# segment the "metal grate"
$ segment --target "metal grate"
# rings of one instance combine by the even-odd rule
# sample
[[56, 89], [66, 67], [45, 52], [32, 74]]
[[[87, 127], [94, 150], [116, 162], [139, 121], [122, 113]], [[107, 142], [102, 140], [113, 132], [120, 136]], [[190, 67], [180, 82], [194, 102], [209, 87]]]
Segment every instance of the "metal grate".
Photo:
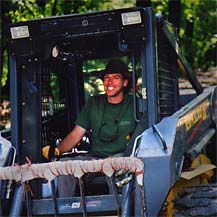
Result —
[[158, 93], [159, 111], [159, 117], [160, 121], [161, 119], [174, 113], [178, 108], [177, 104], [178, 100], [177, 89], [177, 65], [176, 56], [169, 43], [169, 42], [164, 35], [161, 29], [159, 29], [158, 34], [158, 85], [159, 95]]

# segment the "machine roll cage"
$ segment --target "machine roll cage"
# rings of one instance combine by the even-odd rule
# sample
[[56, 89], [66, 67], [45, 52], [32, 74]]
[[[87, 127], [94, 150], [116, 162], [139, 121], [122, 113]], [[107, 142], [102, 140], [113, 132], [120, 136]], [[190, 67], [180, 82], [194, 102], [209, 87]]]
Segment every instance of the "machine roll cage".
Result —
[[[204, 92], [193, 72], [180, 51], [174, 26], [167, 22], [161, 16], [155, 16], [151, 8], [143, 8], [137, 7], [129, 9], [122, 9], [56, 17], [34, 20], [11, 25], [9, 38], [10, 60], [11, 91], [11, 105], [12, 109], [11, 120], [12, 124], [11, 133], [11, 141], [17, 151], [18, 161], [23, 164], [27, 155], [33, 163], [45, 161], [41, 155], [41, 148], [50, 142], [51, 135], [63, 137], [70, 131], [85, 101], [83, 62], [88, 60], [103, 59], [109, 59], [113, 57], [126, 58], [132, 65], [133, 88], [135, 89], [135, 82], [139, 65], [141, 80], [141, 96], [138, 109], [136, 93], [134, 90], [134, 117], [139, 124], [133, 135], [128, 150], [124, 153], [128, 156], [135, 151], [134, 140], [147, 128], [154, 126], [153, 129], [163, 143], [164, 149], [168, 148], [154, 125], [165, 117], [169, 116], [178, 111], [182, 100], [177, 86], [178, 72], [178, 62], [185, 72], [197, 94]], [[54, 68], [60, 97], [58, 108], [54, 111], [52, 95], [51, 76]], [[132, 185], [127, 185], [123, 192], [122, 209], [126, 215], [130, 213], [128, 206], [130, 198], [129, 189], [132, 189]], [[123, 15], [140, 14], [140, 18], [133, 18], [134, 23], [126, 24], [122, 19]], [[33, 186], [36, 197], [41, 199], [42, 193], [41, 182]], [[34, 205], [36, 214], [40, 215], [41, 200], [37, 200]], [[15, 193], [15, 200], [19, 198], [20, 194], [23, 190], [21, 185]], [[67, 200], [59, 198], [59, 203], [65, 205]], [[141, 216], [140, 212], [135, 206], [135, 215]], [[105, 207], [111, 203], [111, 198], [105, 201]], [[13, 207], [12, 212], [17, 212], [18, 207]], [[19, 29], [23, 31], [17, 35]], [[68, 213], [67, 206], [64, 213]], [[49, 200], [46, 204], [52, 204]]]

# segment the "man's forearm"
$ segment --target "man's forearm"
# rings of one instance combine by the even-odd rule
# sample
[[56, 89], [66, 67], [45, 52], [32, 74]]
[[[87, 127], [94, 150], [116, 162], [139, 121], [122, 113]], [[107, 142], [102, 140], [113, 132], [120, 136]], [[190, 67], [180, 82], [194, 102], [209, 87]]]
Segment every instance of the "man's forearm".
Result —
[[58, 149], [61, 155], [61, 153], [63, 153], [71, 151], [72, 148], [76, 146], [77, 142], [76, 144], [75, 140], [72, 139], [74, 138], [70, 139], [72, 138], [68, 135], [60, 144], [58, 147]]
[[58, 147], [58, 149], [61, 155], [61, 153], [63, 153], [71, 151], [71, 149], [75, 147], [80, 141], [83, 135], [85, 134], [86, 130], [82, 128], [81, 127], [76, 125], [74, 129], [70, 132], [60, 144]]

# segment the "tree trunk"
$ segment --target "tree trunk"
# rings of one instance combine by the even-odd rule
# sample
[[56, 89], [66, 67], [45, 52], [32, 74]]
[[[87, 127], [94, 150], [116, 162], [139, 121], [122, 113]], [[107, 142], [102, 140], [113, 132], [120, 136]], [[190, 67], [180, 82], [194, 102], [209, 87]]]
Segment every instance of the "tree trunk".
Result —
[[[0, 17], [1, 41], [0, 47], [1, 51], [0, 58], [0, 79], [2, 79], [2, 75], [3, 69], [4, 64], [8, 64], [8, 62], [6, 63], [4, 63], [4, 52], [7, 48], [7, 43], [8, 37], [7, 39], [7, 34], [9, 23], [11, 23], [10, 17], [8, 17], [6, 16], [6, 12], [8, 12], [10, 7], [10, 1], [0, 1], [0, 13], [1, 17]], [[3, 93], [9, 98], [10, 92], [9, 85], [4, 85], [6, 86], [2, 87], [2, 83], [0, 81], [0, 102], [2, 101], [2, 97]], [[8, 71], [7, 84], [10, 82], [9, 76], [10, 78], [10, 76]]]
[[57, 7], [57, 1], [55, 0], [53, 4], [52, 11], [52, 15], [56, 15], [57, 11], [56, 5]]
[[177, 29], [178, 33], [180, 28], [181, 14], [181, 0], [169, 0], [169, 14], [168, 21], [174, 24]]
[[187, 59], [192, 66], [194, 62], [193, 52], [192, 45], [193, 34], [194, 30], [194, 20], [190, 21], [187, 20], [186, 23], [186, 29], [185, 34], [186, 32], [185, 36], [186, 34], [185, 44], [187, 47], [186, 51], [187, 55], [186, 54]]
[[81, 3], [80, 0], [74, 0], [73, 5], [73, 13], [79, 13], [79, 6], [82, 5], [82, 1]]
[[36, 4], [40, 7], [43, 12], [44, 17], [45, 15], [45, 10], [46, 0], [36, 0]]
[[146, 7], [150, 7], [151, 5], [151, 0], [136, 0], [136, 6], [139, 7], [144, 7], [145, 8]]

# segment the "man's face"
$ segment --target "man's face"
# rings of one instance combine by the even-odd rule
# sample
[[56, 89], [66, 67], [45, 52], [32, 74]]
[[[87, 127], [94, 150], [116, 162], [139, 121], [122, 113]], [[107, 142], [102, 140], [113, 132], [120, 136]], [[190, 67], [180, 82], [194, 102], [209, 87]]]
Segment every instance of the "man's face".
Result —
[[104, 88], [106, 93], [108, 97], [118, 97], [123, 95], [123, 90], [126, 85], [127, 87], [128, 81], [127, 79], [123, 79], [123, 77], [121, 73], [115, 73], [113, 74], [106, 74], [104, 77]]

